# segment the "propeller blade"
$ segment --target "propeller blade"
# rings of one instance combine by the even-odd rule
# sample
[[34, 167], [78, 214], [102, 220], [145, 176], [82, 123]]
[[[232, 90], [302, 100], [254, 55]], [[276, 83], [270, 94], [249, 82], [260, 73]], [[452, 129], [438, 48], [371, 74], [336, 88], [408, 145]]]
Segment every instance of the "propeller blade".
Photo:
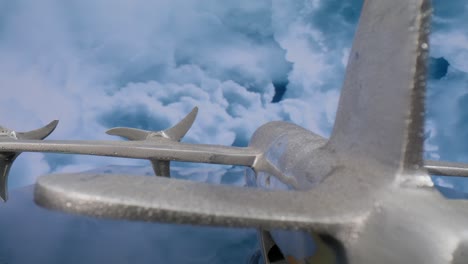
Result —
[[110, 135], [114, 135], [123, 137], [127, 139], [136, 141], [141, 140], [161, 140], [161, 138], [170, 139], [171, 141], [175, 141], [179, 142], [188, 131], [193, 124], [198, 112], [198, 107], [194, 107], [192, 111], [185, 117], [179, 122], [171, 128], [161, 131], [151, 131], [139, 129], [124, 127], [118, 127], [109, 129], [106, 133]]
[[150, 132], [145, 130], [123, 127], [115, 127], [117, 128], [112, 128], [105, 132], [110, 135], [120, 136], [129, 140], [137, 141], [146, 140], [146, 139]]
[[174, 141], [180, 141], [186, 134], [193, 124], [196, 117], [198, 113], [198, 107], [194, 107], [191, 112], [178, 123], [174, 126], [170, 128], [163, 131], [162, 134], [166, 136], [168, 138]]
[[26, 140], [31, 139], [35, 139], [40, 140], [44, 139], [52, 133], [55, 129], [58, 124], [59, 120], [54, 120], [42, 128], [26, 132], [16, 132], [17, 138], [20, 139], [24, 139]]
[[[53, 132], [58, 124], [58, 120], [54, 120], [45, 126], [41, 128], [27, 132], [16, 132], [10, 129], [0, 127], [0, 143], [10, 142], [14, 142], [20, 140], [41, 140], [45, 138]], [[9, 150], [2, 148], [0, 151], [0, 199], [7, 202], [8, 196], [8, 178], [9, 172], [13, 163], [17, 157], [21, 154], [22, 150]]]
[[[178, 123], [172, 127], [168, 129], [161, 131], [150, 131], [138, 129], [122, 127], [113, 128], [105, 132], [110, 135], [115, 135], [120, 136], [126, 138], [130, 140], [135, 140], [139, 141], [144, 140], [157, 142], [163, 140], [168, 140], [178, 142], [183, 138], [193, 124], [198, 112], [198, 107], [194, 107], [192, 111]], [[162, 160], [150, 159], [155, 175], [158, 176], [170, 177], [170, 161]]]

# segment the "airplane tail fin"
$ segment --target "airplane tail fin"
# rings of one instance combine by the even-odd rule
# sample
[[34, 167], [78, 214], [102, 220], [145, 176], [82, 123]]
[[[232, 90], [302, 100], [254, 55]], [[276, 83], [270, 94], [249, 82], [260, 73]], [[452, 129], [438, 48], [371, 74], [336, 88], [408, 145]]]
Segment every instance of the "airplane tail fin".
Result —
[[366, 160], [374, 160], [394, 170], [406, 171], [420, 168], [423, 164], [422, 154], [423, 148], [424, 105], [426, 80], [426, 62], [428, 54], [428, 39], [431, 7], [429, 0], [374, 0], [365, 2], [350, 55], [333, 131], [329, 143], [333, 149], [344, 151], [356, 158], [362, 157]]
[[[123, 137], [130, 140], [143, 141], [152, 141], [156, 142], [162, 140], [176, 141], [179, 142], [185, 135], [191, 127], [197, 115], [198, 111], [198, 107], [194, 107], [191, 112], [178, 123], [172, 127], [168, 129], [161, 131], [150, 131], [132, 128], [124, 127], [118, 127], [109, 129], [106, 133], [110, 135], [114, 135]], [[150, 160], [154, 171], [157, 176], [163, 176], [170, 177], [170, 161], [160, 160]]]
[[[45, 126], [41, 128], [27, 132], [16, 132], [10, 129], [0, 127], [0, 141], [11, 140], [29, 140], [34, 139], [41, 140], [45, 138], [53, 132], [58, 124], [58, 120], [54, 120]], [[22, 152], [0, 152], [0, 198], [5, 202], [8, 198], [8, 194], [7, 190], [8, 178], [9, 172], [12, 165], [15, 160]]]

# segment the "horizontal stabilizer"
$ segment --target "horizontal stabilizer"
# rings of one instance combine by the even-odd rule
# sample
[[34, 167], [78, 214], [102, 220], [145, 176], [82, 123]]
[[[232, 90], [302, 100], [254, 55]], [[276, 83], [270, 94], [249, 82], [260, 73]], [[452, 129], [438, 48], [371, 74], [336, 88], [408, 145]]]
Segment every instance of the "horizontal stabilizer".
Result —
[[340, 232], [339, 228], [346, 228], [347, 224], [357, 219], [359, 211], [345, 208], [347, 204], [340, 199], [323, 202], [323, 193], [291, 191], [275, 191], [250, 188], [200, 183], [189, 181], [158, 177], [138, 177], [126, 175], [82, 174], [54, 174], [40, 177], [35, 188], [35, 202], [46, 208], [78, 214], [107, 218], [157, 222], [168, 222], [203, 225], [215, 225], [219, 226], [300, 229], [310, 229], [326, 233]]

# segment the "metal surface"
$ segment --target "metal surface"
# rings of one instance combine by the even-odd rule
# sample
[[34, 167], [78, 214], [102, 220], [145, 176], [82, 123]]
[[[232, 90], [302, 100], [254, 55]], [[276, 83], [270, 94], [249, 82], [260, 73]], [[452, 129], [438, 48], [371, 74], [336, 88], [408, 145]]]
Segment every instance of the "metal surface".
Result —
[[457, 163], [453, 162], [437, 161], [425, 161], [425, 165], [424, 166], [430, 174], [437, 175], [453, 176], [468, 177], [468, 164]]
[[[327, 202], [310, 204], [310, 194], [306, 192], [276, 191], [264, 191], [260, 189], [206, 184], [188, 181], [157, 177], [153, 178], [122, 175], [76, 174], [54, 174], [46, 177], [42, 177], [38, 180], [35, 191], [36, 202], [49, 208], [68, 212], [72, 212], [94, 216], [146, 221], [168, 222], [240, 227], [286, 228], [293, 229], [308, 229], [318, 225], [333, 232], [345, 231], [346, 223], [357, 218], [362, 215], [362, 211], [346, 212], [344, 206], [328, 210], [327, 208], [334, 205]], [[311, 216], [309, 209], [318, 211]], [[282, 207], [281, 214], [277, 209]], [[312, 198], [317, 198], [313, 193]]]
[[31, 140], [6, 140], [1, 142], [0, 148], [2, 152], [47, 152], [104, 156], [121, 157], [125, 158], [146, 159], [171, 160], [220, 164], [229, 164], [247, 166], [251, 166], [260, 152], [252, 149], [229, 147], [214, 145], [200, 145], [180, 143], [176, 142], [155, 144], [144, 142], [95, 141], [65, 140], [49, 140], [45, 141]]
[[346, 75], [342, 90], [332, 136], [330, 142], [334, 149], [360, 160], [371, 160], [401, 170], [413, 170], [415, 166], [422, 166], [424, 104], [429, 27], [429, 1], [415, 0], [407, 1], [403, 0], [391, 1], [365, 1], [349, 59]]
[[[1, 141], [0, 148], [3, 153], [14, 153], [26, 151], [73, 153], [147, 159], [159, 162], [172, 160], [250, 166], [255, 172], [258, 189], [212, 185], [158, 177], [153, 178], [133, 177], [126, 175], [72, 174], [49, 175], [38, 179], [35, 191], [35, 202], [47, 208], [72, 213], [108, 218], [240, 227], [256, 227], [263, 230], [280, 229], [303, 230], [316, 237], [325, 237], [333, 241], [329, 246], [336, 255], [335, 263], [461, 263], [463, 256], [468, 254], [466, 224], [468, 220], [468, 201], [448, 200], [435, 190], [427, 171], [445, 174], [465, 174], [466, 165], [426, 162], [422, 160], [425, 80], [428, 43], [430, 9], [429, 0], [367, 0], [364, 5], [348, 65], [332, 137], [328, 140], [293, 124], [282, 122], [271, 122], [260, 127], [253, 135], [248, 148], [185, 144], [170, 140], [119, 142], [87, 141], [45, 141], [6, 139]], [[149, 131], [121, 128], [112, 132], [136, 140], [147, 139]], [[176, 134], [184, 135], [193, 121], [190, 116], [184, 121]]]

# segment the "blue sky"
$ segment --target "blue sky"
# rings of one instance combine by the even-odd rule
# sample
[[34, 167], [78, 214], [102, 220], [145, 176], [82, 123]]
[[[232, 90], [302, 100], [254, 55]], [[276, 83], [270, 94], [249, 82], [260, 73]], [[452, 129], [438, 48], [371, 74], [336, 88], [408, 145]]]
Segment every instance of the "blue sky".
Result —
[[[327, 137], [332, 127], [347, 58], [362, 2], [355, 0], [245, 0], [235, 1], [195, 0], [123, 1], [95, 0], [43, 0], [0, 1], [0, 84], [3, 93], [0, 99], [1, 124], [22, 131], [36, 128], [54, 119], [60, 119], [60, 124], [50, 139], [112, 139], [103, 132], [112, 126], [128, 126], [157, 130], [173, 125], [196, 105], [200, 107], [199, 116], [185, 140], [191, 142], [245, 146], [257, 127], [270, 120], [288, 120]], [[465, 1], [434, 0], [433, 32], [431, 38], [432, 76], [429, 80], [426, 157], [468, 162], [468, 83], [468, 29], [463, 26], [468, 19], [467, 5]], [[10, 183], [11, 187], [34, 183], [36, 176], [50, 172], [83, 170], [111, 164], [130, 165], [147, 164], [143, 161], [77, 156], [47, 155], [26, 153], [21, 156], [12, 168]]]

